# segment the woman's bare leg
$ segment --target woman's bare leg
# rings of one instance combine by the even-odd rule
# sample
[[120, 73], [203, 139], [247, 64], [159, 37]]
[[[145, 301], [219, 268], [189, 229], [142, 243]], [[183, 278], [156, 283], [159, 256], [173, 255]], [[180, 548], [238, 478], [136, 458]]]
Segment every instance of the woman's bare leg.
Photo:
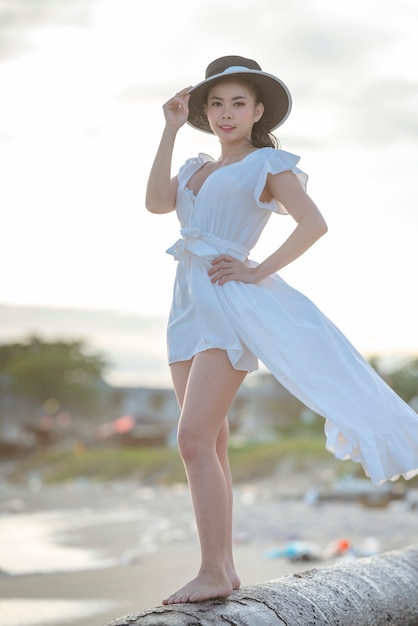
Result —
[[[227, 573], [232, 585], [233, 589], [238, 589], [241, 583], [235, 568], [233, 554], [233, 535], [232, 530], [233, 496], [232, 479], [228, 455], [229, 429], [228, 419], [225, 417], [219, 432], [216, 445], [217, 454], [224, 472], [225, 478], [228, 488], [228, 496], [229, 500], [228, 507], [228, 529], [227, 544], [225, 560], [225, 565]], [[192, 360], [175, 363], [172, 367], [172, 377], [178, 403], [182, 409], [188, 379], [192, 362]]]
[[241, 583], [235, 568], [233, 554], [233, 530], [232, 526], [233, 516], [233, 491], [231, 471], [229, 461], [228, 452], [229, 430], [229, 425], [226, 417], [218, 435], [216, 447], [218, 457], [222, 466], [227, 486], [228, 494], [228, 527], [225, 566], [227, 573], [232, 585], [233, 589], [238, 589]]
[[[233, 568], [231, 528], [232, 499], [229, 466], [226, 461], [227, 432], [226, 415], [240, 385], [245, 377], [245, 373], [232, 368], [224, 350], [212, 349], [196, 355], [192, 361], [172, 365], [172, 373], [177, 396], [182, 408], [178, 438], [179, 447], [187, 473], [198, 530], [202, 557], [201, 567], [196, 578], [165, 600], [164, 604], [187, 602], [196, 602], [216, 597], [224, 597], [230, 594], [234, 586], [240, 584]], [[232, 575], [235, 581], [229, 580]]]

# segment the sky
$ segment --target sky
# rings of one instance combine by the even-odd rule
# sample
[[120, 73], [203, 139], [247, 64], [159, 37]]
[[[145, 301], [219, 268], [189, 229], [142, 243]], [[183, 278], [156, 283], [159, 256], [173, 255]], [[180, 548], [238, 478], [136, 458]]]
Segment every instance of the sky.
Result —
[[[221, 55], [236, 54], [256, 59], [264, 70], [277, 75], [287, 84], [293, 96], [293, 112], [277, 133], [282, 148], [301, 156], [300, 167], [309, 174], [308, 191], [326, 218], [330, 232], [302, 257], [281, 272], [282, 277], [314, 300], [364, 354], [418, 354], [418, 308], [417, 287], [418, 191], [416, 183], [418, 159], [418, 37], [418, 9], [415, 0], [233, 0], [167, 1], [111, 0], [0, 0], [0, 210], [1, 214], [0, 305], [103, 311], [134, 315], [143, 320], [143, 334], [132, 335], [133, 349], [144, 372], [153, 336], [161, 374], [140, 378], [150, 384], [167, 380], [164, 339], [152, 320], [165, 320], [169, 310], [175, 263], [164, 251], [179, 237], [176, 215], [152, 215], [144, 207], [145, 184], [164, 124], [162, 104], [181, 88], [202, 81], [207, 64]], [[219, 156], [217, 140], [186, 125], [179, 134], [173, 158], [173, 175], [187, 158], [203, 151]], [[250, 258], [261, 261], [279, 246], [294, 226], [290, 217], [273, 216]], [[1, 341], [8, 339], [9, 326], [4, 325]], [[20, 333], [14, 323], [12, 334]]]

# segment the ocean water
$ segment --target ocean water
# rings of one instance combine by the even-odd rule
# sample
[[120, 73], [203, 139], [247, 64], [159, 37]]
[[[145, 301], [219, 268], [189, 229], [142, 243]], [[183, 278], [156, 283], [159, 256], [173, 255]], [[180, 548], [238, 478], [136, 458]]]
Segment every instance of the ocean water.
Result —
[[0, 519], [0, 534], [1, 538], [0, 557], [1, 568], [9, 575], [15, 575], [45, 573], [84, 570], [96, 567], [104, 567], [112, 565], [114, 560], [104, 557], [100, 550], [87, 547], [77, 547], [71, 544], [74, 539], [74, 535], [83, 531], [83, 521], [89, 527], [95, 520], [98, 524], [97, 515], [92, 511], [84, 511], [64, 510], [8, 516]]
[[[113, 554], [105, 550], [103, 546], [107, 533], [103, 530], [122, 523], [125, 533], [128, 525], [135, 522], [135, 515], [124, 512], [106, 515], [97, 511], [85, 509], [81, 511], [67, 510], [4, 516], [0, 518], [0, 566], [7, 576], [19, 576], [29, 574], [44, 574], [55, 572], [84, 571], [84, 570], [109, 566], [124, 558], [124, 547], [120, 544], [120, 551], [113, 549]], [[52, 626], [56, 624], [73, 623], [81, 619], [103, 613], [114, 606], [115, 602], [100, 600], [39, 599], [27, 598], [0, 598], [0, 626]], [[99, 532], [95, 544], [90, 542], [89, 537], [94, 529]]]
[[134, 562], [143, 555], [155, 552], [160, 546], [183, 539], [192, 529], [193, 524], [191, 514], [186, 515], [183, 520], [174, 519], [169, 510], [164, 511], [164, 504], [159, 501], [158, 512], [152, 504], [142, 502], [142, 507], [134, 503], [128, 508], [119, 504], [111, 508], [98, 508], [88, 507], [73, 509], [65, 509], [0, 516], [0, 569], [7, 575], [16, 575], [76, 571], [106, 567]]
[[177, 515], [173, 515], [173, 493], [169, 497], [166, 491], [149, 487], [115, 485], [111, 487], [86, 482], [58, 487], [40, 488], [37, 492], [1, 485], [0, 492], [0, 626], [48, 626], [77, 623], [82, 619], [101, 614], [115, 606], [116, 602], [103, 600], [8, 598], [2, 594], [1, 579], [28, 575], [86, 571], [137, 562], [143, 555], [156, 552], [161, 546], [180, 541], [194, 532], [191, 512], [185, 512], [186, 491], [182, 487], [175, 500], [180, 503]]
[[85, 601], [62, 600], [10, 599], [0, 599], [0, 606], [1, 626], [52, 626], [55, 624], [73, 623], [73, 620], [77, 620], [104, 612], [113, 607], [115, 603], [108, 601], [89, 600]]

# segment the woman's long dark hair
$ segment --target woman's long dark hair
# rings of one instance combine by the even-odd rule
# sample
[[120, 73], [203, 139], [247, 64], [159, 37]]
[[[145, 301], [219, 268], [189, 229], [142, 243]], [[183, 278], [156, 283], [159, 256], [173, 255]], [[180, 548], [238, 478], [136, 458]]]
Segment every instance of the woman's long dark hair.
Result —
[[[258, 148], [266, 147], [277, 148], [279, 147], [279, 143], [276, 137], [265, 129], [262, 120], [255, 123], [252, 130], [251, 139], [251, 143]], [[248, 81], [244, 81], [252, 91], [254, 95], [256, 103], [257, 104], [263, 103], [263, 98], [261, 90], [255, 84]]]
[[254, 147], [261, 148], [266, 147], [277, 148], [279, 147], [279, 143], [277, 139], [273, 134], [268, 132], [263, 126], [261, 122], [256, 122], [253, 127], [251, 138], [251, 142]]

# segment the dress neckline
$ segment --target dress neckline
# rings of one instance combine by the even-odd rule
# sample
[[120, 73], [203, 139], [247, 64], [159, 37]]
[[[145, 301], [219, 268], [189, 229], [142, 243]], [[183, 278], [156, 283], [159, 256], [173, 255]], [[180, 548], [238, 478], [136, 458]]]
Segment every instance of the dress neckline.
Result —
[[240, 159], [231, 163], [221, 166], [210, 172], [207, 176], [203, 181], [196, 193], [188, 186], [190, 181], [196, 173], [202, 169], [208, 162], [215, 163], [216, 161], [212, 156], [205, 153], [199, 153], [197, 158], [205, 161], [191, 174], [184, 186], [191, 194], [196, 199], [210, 177], [218, 172], [230, 167], [240, 164], [255, 153], [257, 153], [264, 148], [256, 148], [256, 149], [248, 153]]

